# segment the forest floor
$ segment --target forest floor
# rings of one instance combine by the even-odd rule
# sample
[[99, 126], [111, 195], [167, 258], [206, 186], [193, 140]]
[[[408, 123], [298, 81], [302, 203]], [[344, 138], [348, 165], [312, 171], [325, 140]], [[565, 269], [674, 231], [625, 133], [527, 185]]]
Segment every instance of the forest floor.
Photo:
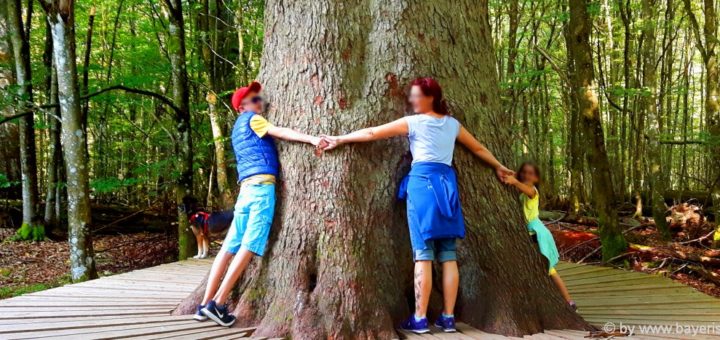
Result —
[[[630, 224], [624, 223], [626, 228], [625, 236], [630, 245], [629, 249], [611, 262], [614, 266], [655, 275], [659, 275], [670, 278], [677, 282], [691, 286], [706, 294], [720, 298], [720, 249], [712, 249], [710, 245], [715, 226], [703, 220], [691, 220], [671, 221], [672, 240], [668, 242], [661, 239], [653, 221], [647, 218], [641, 218]], [[591, 224], [560, 222], [559, 220], [545, 221], [555, 238], [562, 260], [578, 263], [599, 264], [601, 259], [600, 243], [597, 237], [597, 227]]]
[[[69, 283], [69, 249], [67, 240], [48, 240], [40, 242], [13, 242], [8, 239], [15, 234], [15, 229], [9, 228], [0, 228], [0, 299], [51, 288]], [[164, 263], [176, 261], [177, 257], [177, 245], [176, 236], [164, 233], [137, 232], [128, 234], [100, 235], [95, 238], [93, 243], [96, 255], [97, 269], [100, 276], [106, 276], [158, 265]]]

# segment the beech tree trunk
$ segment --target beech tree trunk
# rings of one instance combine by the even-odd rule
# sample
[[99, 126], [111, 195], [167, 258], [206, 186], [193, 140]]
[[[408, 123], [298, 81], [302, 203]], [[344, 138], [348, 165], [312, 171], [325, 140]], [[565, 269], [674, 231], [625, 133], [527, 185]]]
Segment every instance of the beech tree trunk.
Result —
[[[406, 84], [416, 76], [436, 76], [445, 89], [455, 115], [502, 160], [510, 158], [510, 124], [502, 112], [488, 16], [488, 0], [444, 2], [389, 1], [271, 0], [265, 5], [266, 34], [260, 79], [273, 106], [268, 115], [273, 123], [314, 134], [337, 134], [391, 121], [406, 115]], [[240, 325], [258, 325], [256, 336], [289, 336], [295, 339], [395, 338], [395, 327], [401, 319], [410, 315], [413, 304], [412, 259], [404, 206], [395, 200], [398, 183], [407, 170], [407, 144], [404, 137], [370, 144], [346, 146], [316, 159], [308, 145], [279, 142], [282, 171], [276, 215], [266, 256], [254, 261], [238, 287], [241, 293], [235, 309]], [[566, 305], [547, 276], [547, 265], [529, 241], [517, 195], [498, 182], [493, 173], [466, 151], [458, 149], [455, 162], [459, 173], [461, 194], [467, 225], [467, 237], [459, 245], [461, 288], [456, 314], [461, 320], [486, 331], [510, 335], [532, 334], [547, 329], [583, 329], [589, 326]], [[442, 301], [437, 294], [431, 299], [431, 317], [436, 316]]]
[[[59, 195], [60, 169], [62, 165], [62, 150], [60, 138], [61, 131], [60, 122], [53, 117], [49, 119], [49, 152], [50, 158], [47, 163], [47, 182], [44, 215], [44, 220], [46, 225], [51, 228], [55, 228], [59, 226], [59, 221], [60, 217], [56, 210], [57, 203], [60, 199]], [[50, 69], [51, 74], [50, 93], [50, 104], [58, 105], [58, 92], [57, 73], [53, 64]], [[52, 110], [58, 117], [62, 117], [59, 107]]]
[[83, 129], [78, 84], [75, 44], [74, 15], [74, 2], [61, 0], [40, 1], [47, 14], [47, 18], [51, 27], [53, 40], [53, 56], [57, 74], [58, 94], [62, 118], [61, 127], [61, 136], [66, 174], [68, 202], [68, 215], [71, 277], [74, 282], [97, 278], [91, 232], [88, 227], [91, 221], [91, 213], [89, 191], [89, 175], [88, 171], [86, 134]]
[[609, 161], [605, 147], [604, 134], [601, 122], [597, 89], [598, 84], [595, 79], [590, 41], [591, 21], [587, 11], [588, 0], [569, 0], [570, 19], [568, 29], [570, 30], [566, 40], [569, 58], [573, 60], [574, 67], [571, 77], [575, 98], [578, 104], [582, 128], [584, 133], [584, 142], [592, 179], [592, 190], [594, 202], [594, 206], [598, 213], [603, 262], [613, 258], [626, 250], [627, 245], [618, 222], [618, 215], [615, 205], [615, 196]]
[[[37, 180], [37, 166], [34, 121], [34, 114], [32, 113], [19, 118], [19, 127], [22, 187], [23, 215], [22, 226], [18, 233], [21, 239], [29, 239], [40, 240], [44, 239], [44, 227], [38, 213], [39, 200]], [[18, 86], [16, 102], [20, 105], [15, 106], [18, 111], [32, 110], [33, 96], [30, 57], [30, 44], [29, 29], [25, 29], [30, 26], [32, 15], [32, 0], [27, 3], [25, 16], [27, 21], [23, 23], [23, 8], [21, 0], [7, 0], [7, 11], [8, 33], [10, 38], [14, 59], [16, 82]]]
[[663, 197], [665, 185], [662, 180], [662, 172], [663, 167], [661, 155], [661, 144], [659, 144], [659, 136], [661, 132], [661, 118], [658, 113], [657, 98], [657, 76], [656, 72], [657, 66], [657, 57], [655, 52], [657, 41], [655, 29], [657, 24], [657, 0], [642, 0], [643, 37], [643, 87], [647, 92], [643, 97], [643, 104], [649, 126], [646, 135], [646, 142], [647, 155], [645, 159], [645, 166], [649, 183], [650, 204], [656, 227], [662, 238], [669, 241], [671, 237], [669, 228], [665, 217], [667, 210]]
[[[177, 141], [175, 145], [176, 163], [178, 167], [179, 176], [176, 180], [175, 189], [176, 204], [179, 208], [184, 196], [192, 194], [193, 182], [193, 171], [192, 166], [193, 160], [191, 130], [188, 77], [186, 65], [186, 52], [184, 22], [182, 4], [182, 0], [165, 0], [164, 4], [168, 20], [168, 49], [172, 70], [172, 81], [173, 87], [172, 100], [179, 109], [175, 114]], [[183, 260], [191, 256], [195, 250], [194, 236], [190, 228], [187, 215], [178, 208], [178, 231], [179, 259]]]

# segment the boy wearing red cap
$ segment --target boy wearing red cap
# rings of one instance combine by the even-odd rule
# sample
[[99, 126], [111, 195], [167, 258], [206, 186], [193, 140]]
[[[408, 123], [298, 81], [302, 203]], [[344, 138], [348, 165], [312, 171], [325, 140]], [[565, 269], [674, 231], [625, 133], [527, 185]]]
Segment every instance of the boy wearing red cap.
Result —
[[[236, 90], [232, 97], [232, 106], [237, 112], [241, 112], [234, 125], [231, 136], [233, 148], [237, 162], [238, 180], [241, 186], [239, 195], [234, 210], [234, 219], [228, 231], [222, 247], [213, 264], [208, 280], [204, 297], [194, 316], [196, 320], [203, 321], [209, 318], [223, 326], [231, 326], [235, 321], [235, 317], [228, 312], [225, 304], [238, 279], [254, 256], [262, 256], [267, 242], [274, 213], [275, 201], [275, 181], [279, 173], [279, 164], [274, 138], [311, 144], [317, 147], [321, 142], [320, 138], [304, 134], [288, 128], [277, 127], [269, 123], [261, 114], [265, 107], [263, 98], [259, 94], [262, 86], [257, 82], [253, 82], [249, 85]], [[225, 278], [220, 281], [226, 269]]]

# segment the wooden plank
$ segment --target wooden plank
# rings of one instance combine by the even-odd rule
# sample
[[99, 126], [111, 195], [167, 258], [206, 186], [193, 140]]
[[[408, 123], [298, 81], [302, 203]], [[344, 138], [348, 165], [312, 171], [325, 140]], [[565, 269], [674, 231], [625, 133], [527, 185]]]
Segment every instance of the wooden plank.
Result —
[[601, 272], [609, 273], [618, 269], [610, 268], [611, 267], [591, 266], [589, 265], [587, 266], [572, 268], [559, 272], [561, 276], [575, 276], [583, 274], [596, 273], [603, 273]]
[[[35, 296], [73, 296], [96, 297], [105, 297], [110, 296], [108, 290], [89, 287], [79, 287], [65, 286], [67, 287], [57, 288], [32, 294]], [[170, 292], [149, 292], [120, 290], [113, 290], [114, 296], [133, 297], [144, 298], [148, 300], [151, 300], [155, 298], [172, 298], [180, 300], [186, 297], [188, 293]]]
[[[140, 329], [167, 326], [181, 324], [176, 321], [167, 321], [150, 324], [138, 324], [116, 325], [104, 326], [88, 328], [60, 329], [30, 332], [14, 333], [7, 335], [7, 339], [50, 338], [55, 339], [53, 338], [64, 336], [72, 336], [76, 338], [86, 339], [88, 334], [128, 330], [135, 329]], [[6, 335], [2, 335], [0, 338], [5, 339]]]
[[175, 321], [180, 322], [188, 321], [188, 315], [182, 316], [150, 316], [128, 317], [108, 319], [90, 320], [73, 321], [55, 322], [51, 319], [45, 321], [40, 323], [20, 324], [11, 324], [0, 328], [0, 334], [35, 331], [83, 328], [101, 327], [117, 325], [123, 325], [146, 324], [161, 322]]
[[[34, 312], [0, 313], [0, 320], [11, 320], [29, 318], [42, 318], [49, 319], [61, 317], [86, 316], [90, 315], [95, 316], [131, 316], [138, 313], [138, 311], [131, 309], [127, 309], [123, 310], [102, 310], [90, 312], [86, 311], [70, 311], [59, 313], [54, 311], [46, 312], [42, 311]], [[147, 310], [142, 310], [142, 314], [151, 314], [166, 315], [170, 312], [166, 309], [149, 309]]]
[[519, 338], [505, 337], [505, 336], [494, 334], [484, 332], [474, 328], [462, 322], [456, 323], [456, 327], [462, 334], [478, 339], [500, 340], [511, 339], [521, 339]]
[[[28, 294], [2, 301], [74, 301], [87, 302], [94, 301], [96, 302], [119, 301], [117, 296], [100, 296], [96, 297], [78, 296], [54, 295], [39, 295]], [[148, 302], [146, 299], [129, 296], [123, 296], [122, 301], [133, 302]], [[157, 297], [152, 300], [158, 300], [166, 302], [176, 302], [179, 300], [175, 298], [157, 298]]]
[[252, 334], [255, 328], [244, 328], [239, 329], [235, 328], [228, 328], [216, 326], [215, 328], [211, 329], [206, 328], [178, 331], [169, 333], [149, 335], [149, 336], [132, 337], [133, 340], [147, 340], [162, 339], [185, 340], [204, 340], [222, 336], [235, 336], [246, 337]]
[[591, 306], [595, 306], [614, 305], [618, 306], [639, 305], [668, 304], [666, 303], [699, 303], [704, 304], [711, 303], [718, 303], [719, 299], [710, 298], [706, 296], [698, 296], [698, 294], [693, 292], [683, 292], [685, 293], [671, 295], [669, 294], [660, 294], [644, 296], [628, 296], [624, 297], [610, 296], [593, 296], [573, 297], [579, 304]]
[[169, 292], [186, 294], [193, 291], [198, 287], [189, 288], [176, 286], [169, 284], [165, 287], [153, 286], [134, 284], [127, 284], [107, 282], [98, 282], [91, 284], [79, 284], [71, 286], [74, 288], [91, 288], [96, 289], [119, 290], [137, 291], [146, 292]]
[[656, 276], [642, 277], [644, 276], [630, 275], [623, 274], [621, 275], [587, 278], [573, 281], [567, 280], [565, 284], [570, 284], [574, 287], [591, 286], [596, 286], [610, 284], [617, 284], [621, 283], [626, 284], [632, 284], [635, 282], [654, 282], [661, 283], [672, 282], [672, 280]]
[[609, 316], [607, 317], [589, 317], [584, 319], [594, 325], [602, 325], [608, 322], [612, 322], [618, 325], [621, 323], [624, 325], [662, 325], [674, 327], [678, 325], [699, 326], [717, 326], [717, 319], [708, 321], [699, 321], [693, 320], [688, 322], [681, 320], [663, 320], [653, 319], [631, 318]]
[[720, 320], [720, 309], [682, 309], [676, 308], [650, 309], [634, 310], [632, 309], [628, 310], [620, 308], [608, 308], [603, 310], [598, 309], [590, 310], [585, 309], [582, 314], [583, 316], [588, 315], [588, 316], [595, 315], [612, 315], [651, 316], [657, 315], [662, 316], [670, 316], [674, 315], [683, 316], [718, 316], [717, 320]]
[[[55, 323], [72, 322], [86, 321], [111, 320], [115, 320], [120, 319], [126, 317], [110, 316], [87, 316], [83, 317], [61, 317], [49, 319], [43, 318], [32, 318], [20, 319], [4, 320], [0, 320], [0, 327], [4, 327], [12, 325], [29, 324], [36, 324], [40, 323], [45, 324], [49, 322]], [[144, 317], [157, 317], [157, 314], [137, 314], [132, 316], [133, 318]]]
[[58, 307], [70, 308], [79, 307], [134, 307], [143, 308], [147, 307], [168, 308], [173, 308], [177, 305], [177, 301], [173, 300], [168, 302], [140, 301], [136, 301], [118, 300], [114, 301], [110, 300], [104, 301], [61, 300], [47, 299], [34, 299], [28, 300], [10, 299], [6, 300], [0, 301], [0, 306], [4, 310], [8, 308], [27, 307], [37, 308]]
[[565, 330], [546, 330], [545, 333], [552, 336], [563, 339], [568, 340], [586, 340], [584, 336], [590, 333], [588, 332], [583, 332], [582, 334], [578, 334], [573, 332], [569, 332]]
[[113, 277], [109, 277], [101, 279], [104, 284], [110, 283], [115, 284], [138, 285], [146, 286], [151, 287], [166, 287], [171, 285], [175, 287], [185, 288], [190, 289], [196, 289], [199, 282], [196, 281], [184, 283], [176, 281], [171, 281], [160, 280], [156, 281], [150, 280], [142, 280], [129, 278]]
[[173, 305], [164, 307], [150, 306], [94, 306], [77, 305], [73, 306], [62, 306], [40, 307], [14, 306], [3, 306], [2, 308], [3, 314], [27, 313], [40, 312], [54, 312], [60, 314], [64, 314], [64, 312], [78, 312], [82, 311], [86, 312], [105, 311], [137, 311], [140, 313], [144, 313], [144, 311], [152, 311], [149, 313], [154, 313], [158, 310], [164, 310], [169, 314], [177, 306]]
[[433, 326], [430, 327], [431, 331], [435, 337], [442, 339], [451, 340], [451, 339], [468, 340], [473, 340], [474, 338], [468, 335], [466, 335], [461, 332], [455, 332], [447, 333], [445, 332], [441, 329], [433, 325]]
[[[112, 339], [123, 338], [138, 336], [158, 335], [175, 331], [194, 329], [205, 329], [217, 327], [216, 325], [208, 323], [196, 322], [198, 321], [191, 320], [181, 323], [177, 323], [169, 325], [155, 325], [150, 327], [130, 329], [125, 329], [82, 334], [82, 340]], [[77, 335], [68, 335], [64, 336], [53, 336], [53, 340], [73, 340], [78, 338]]]
[[418, 340], [425, 339], [433, 339], [437, 340], [441, 338], [439, 338], [430, 333], [420, 334], [416, 334], [416, 333], [400, 329], [397, 329], [398, 334], [400, 335], [402, 339]]

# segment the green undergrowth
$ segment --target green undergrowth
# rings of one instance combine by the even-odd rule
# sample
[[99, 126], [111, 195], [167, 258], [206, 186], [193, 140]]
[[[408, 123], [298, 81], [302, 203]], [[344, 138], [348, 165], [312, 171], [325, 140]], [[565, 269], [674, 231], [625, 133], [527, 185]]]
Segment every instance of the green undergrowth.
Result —
[[53, 288], [64, 285], [70, 283], [69, 275], [64, 275], [57, 280], [53, 282], [47, 283], [38, 283], [18, 285], [12, 285], [0, 287], [0, 299], [5, 299], [45, 290]]
[[21, 227], [17, 231], [15, 235], [10, 239], [13, 241], [42, 241], [46, 239], [45, 229], [44, 225], [40, 224], [35, 224], [23, 223]]

